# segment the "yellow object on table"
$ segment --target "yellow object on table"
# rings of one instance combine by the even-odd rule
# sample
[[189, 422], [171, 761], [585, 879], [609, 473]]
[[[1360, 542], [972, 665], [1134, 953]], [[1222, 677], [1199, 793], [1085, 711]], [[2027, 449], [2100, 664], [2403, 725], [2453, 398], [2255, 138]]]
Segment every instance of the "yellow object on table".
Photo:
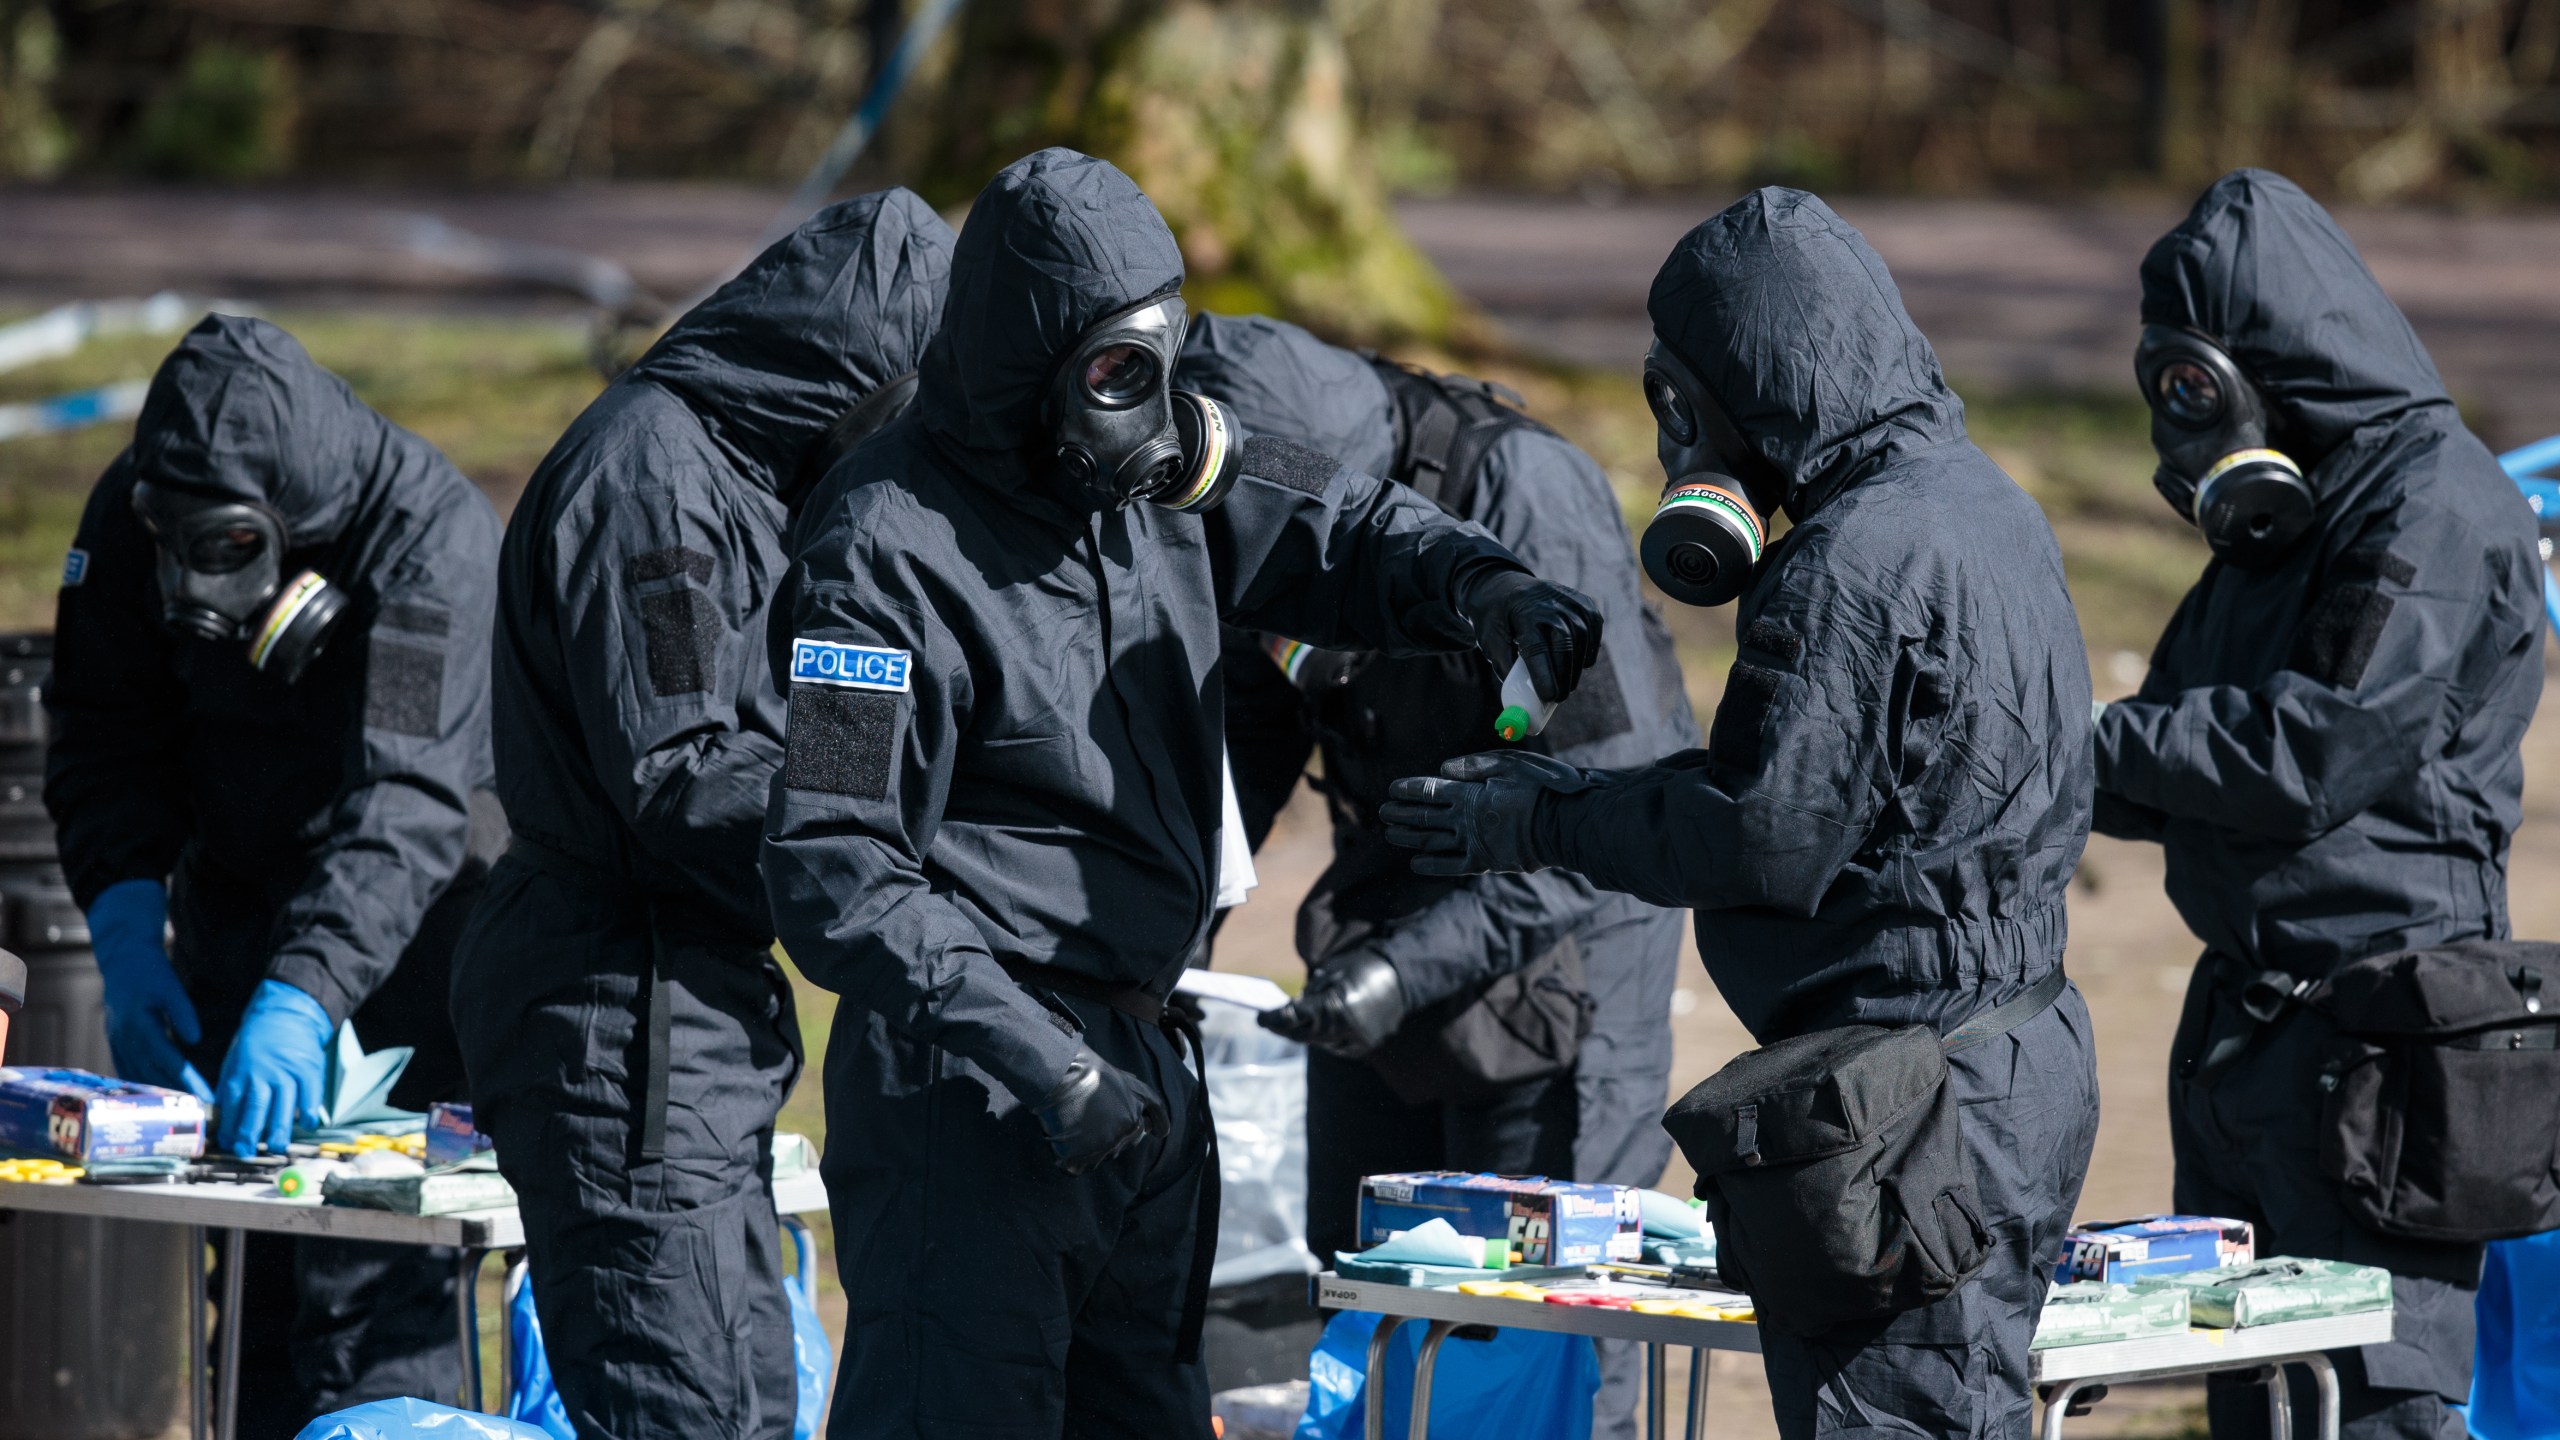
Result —
[[1462, 1282], [1456, 1287], [1462, 1293], [1476, 1296], [1506, 1298], [1542, 1303], [1549, 1292], [1544, 1288], [1516, 1281], [1483, 1280]]
[[0, 1161], [0, 1182], [55, 1184], [67, 1185], [77, 1182], [85, 1173], [85, 1169], [52, 1159], [35, 1158]]

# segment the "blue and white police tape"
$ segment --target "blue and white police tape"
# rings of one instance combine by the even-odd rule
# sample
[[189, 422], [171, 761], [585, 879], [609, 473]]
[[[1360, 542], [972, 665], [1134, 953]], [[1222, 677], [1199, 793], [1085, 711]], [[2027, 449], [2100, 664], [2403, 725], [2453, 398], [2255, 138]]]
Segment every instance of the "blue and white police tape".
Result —
[[0, 406], [0, 441], [77, 430], [94, 425], [131, 419], [139, 413], [150, 382], [146, 379], [133, 379], [71, 393], [45, 400]]

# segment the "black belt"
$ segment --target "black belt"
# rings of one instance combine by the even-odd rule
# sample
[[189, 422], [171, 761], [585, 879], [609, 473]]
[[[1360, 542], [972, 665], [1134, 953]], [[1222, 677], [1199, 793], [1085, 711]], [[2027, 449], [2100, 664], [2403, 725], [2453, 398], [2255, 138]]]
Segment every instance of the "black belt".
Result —
[[505, 855], [565, 883], [605, 894], [645, 910], [651, 950], [646, 1019], [647, 1036], [642, 1065], [643, 1079], [637, 1157], [642, 1163], [662, 1161], [665, 1157], [669, 1100], [672, 1005], [672, 983], [658, 901], [646, 889], [626, 877], [518, 834], [513, 838]]
[[1942, 1038], [1942, 1050], [1950, 1055], [2010, 1031], [2041, 1014], [2060, 998], [2068, 983], [2067, 975], [2059, 967], [2027, 991], [1975, 1016]]
[[1214, 1119], [1209, 1109], [1205, 1045], [1197, 1017], [1188, 1009], [1142, 988], [1118, 986], [1080, 972], [1034, 962], [1000, 959], [999, 963], [1016, 983], [1091, 1001], [1147, 1025], [1154, 1026], [1187, 1043], [1200, 1072], [1200, 1128], [1203, 1139], [1193, 1255], [1177, 1340], [1175, 1362], [1186, 1364], [1199, 1361], [1210, 1275], [1214, 1262], [1220, 1205], [1220, 1170]]

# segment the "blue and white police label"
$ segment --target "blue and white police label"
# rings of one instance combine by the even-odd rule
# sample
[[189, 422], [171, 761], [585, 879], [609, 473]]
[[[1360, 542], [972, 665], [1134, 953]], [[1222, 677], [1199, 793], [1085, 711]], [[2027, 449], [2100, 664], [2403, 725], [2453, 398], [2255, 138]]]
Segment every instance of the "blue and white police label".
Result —
[[89, 559], [88, 551], [75, 547], [68, 550], [62, 571], [61, 586], [67, 588], [80, 585], [84, 581]]
[[796, 637], [792, 646], [790, 677], [792, 681], [900, 693], [910, 691], [911, 653], [903, 650], [867, 647]]

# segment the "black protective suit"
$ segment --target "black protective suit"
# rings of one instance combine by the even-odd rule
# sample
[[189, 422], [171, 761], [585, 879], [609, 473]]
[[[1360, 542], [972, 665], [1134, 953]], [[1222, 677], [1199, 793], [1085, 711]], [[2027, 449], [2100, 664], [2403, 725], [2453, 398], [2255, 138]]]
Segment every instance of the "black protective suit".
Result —
[[[2394, 1270], [2395, 1341], [2339, 1357], [2348, 1436], [2460, 1437], [2464, 1422], [2446, 1404], [2468, 1398], [2480, 1248], [2390, 1240], [2350, 1222], [2316, 1165], [2316, 1077], [2324, 1021], [2297, 1010], [2260, 1031], [2235, 1004], [2238, 988], [2262, 969], [2313, 977], [2370, 954], [2509, 933], [2504, 871], [2524, 779], [2518, 748], [2542, 687], [2539, 562], [2532, 516], [2487, 449], [2464, 428], [2424, 348], [2330, 217], [2288, 180], [2247, 170], [2221, 179], [2144, 260], [2144, 322], [2191, 328], [2219, 341], [2253, 377], [2277, 413], [2272, 443], [2299, 463], [2318, 500], [2315, 527], [2279, 564], [2258, 572], [2211, 563], [2169, 622], [2137, 698], [2108, 705], [2098, 724], [2098, 824], [2105, 832], [2165, 845], [2168, 895], [2208, 949], [2193, 978], [2171, 1065], [2177, 1208], [2253, 1220], [2262, 1253], [2333, 1257]], [[2214, 1388], [2213, 1430], [2226, 1439], [2263, 1428], [2264, 1408], [2237, 1383]], [[2204, 1073], [2199, 1063], [2210, 1041], [2257, 1031], [2236, 1061]]]
[[[393, 1101], [411, 1107], [460, 1096], [461, 1068], [444, 1002], [455, 938], [485, 875], [471, 844], [473, 796], [492, 835], [487, 658], [499, 521], [483, 495], [429, 444], [374, 413], [275, 325], [217, 315], [195, 327], [160, 367], [126, 450], [93, 489], [74, 543], [87, 561], [59, 594], [55, 662], [45, 697], [53, 730], [45, 789], [74, 896], [84, 908], [119, 881], [170, 878], [171, 956], [204, 1025], [192, 1062], [214, 1074], [260, 981], [272, 977], [304, 990], [371, 1048], [417, 1047]], [[289, 1434], [317, 1412], [395, 1395], [451, 1396], [461, 1377], [452, 1317], [453, 1253], [412, 1247], [251, 1236], [244, 1286], [242, 1434]], [[242, 642], [176, 638], [164, 628], [155, 544], [131, 508], [133, 485], [142, 480], [233, 495], [274, 508], [287, 523], [284, 573], [316, 568], [352, 600], [325, 649], [295, 684], [252, 668]]]
[[[1051, 149], [1011, 166], [978, 197], [960, 241], [946, 321], [926, 355], [916, 409], [839, 465], [800, 518], [774, 638], [784, 674], [801, 645], [867, 646], [908, 656], [900, 688], [792, 683], [789, 751], [775, 792], [764, 863], [783, 942], [812, 979], [842, 994], [825, 1075], [832, 1137], [824, 1162], [849, 1321], [829, 1431], [834, 1436], [1207, 1436], [1205, 1371], [1184, 1355], [1184, 1308], [1207, 1257], [1198, 1244], [1208, 1117], [1174, 1038], [1075, 989], [1166, 994], [1209, 926], [1219, 858], [1222, 619], [1333, 646], [1412, 653], [1468, 643], [1449, 599], [1477, 567], [1517, 565], [1494, 541], [1399, 490], [1285, 441], [1249, 440], [1233, 493], [1203, 516], [1140, 504], [1093, 514], [1030, 464], [1051, 369], [1097, 321], [1181, 284], [1182, 259], [1163, 221], [1130, 181], [1103, 161]], [[1075, 1178], [1060, 1169], [1033, 1108], [1082, 1045], [1155, 1090], [1171, 1126]], [[1083, 985], [1016, 982], [1027, 965], [1072, 973]]]
[[767, 609], [782, 575], [782, 533], [825, 433], [869, 395], [912, 370], [939, 313], [951, 235], [929, 206], [899, 189], [824, 209], [693, 310], [584, 412], [538, 469], [514, 514], [502, 562], [496, 676], [500, 792], [520, 824], [458, 959], [456, 1005], [478, 1116], [523, 1204], [535, 1292], [554, 1378], [582, 1437], [787, 1437], [797, 1398], [769, 1171], [773, 1122], [800, 1069], [796, 1022], [756, 864], [768, 783], [783, 760], [784, 710], [764, 654]]
[[[2086, 838], [2091, 764], [2086, 657], [2052, 533], [2034, 503], [1966, 438], [1961, 409], [1877, 255], [1815, 196], [1773, 187], [1746, 197], [1686, 236], [1659, 271], [1648, 302], [1657, 337], [1709, 388], [1750, 448], [1782, 478], [1792, 528], [1776, 541], [1739, 603], [1740, 652], [1704, 749], [1540, 794], [1526, 821], [1531, 856], [1659, 904], [1694, 907], [1704, 963], [1735, 1013], [1763, 1044], [1837, 1024], [1928, 1024], [1942, 1031], [2031, 987], [2062, 963], [2066, 890]], [[2038, 1017], [1949, 1059], [1993, 1255], [1976, 1279], [1937, 1304], [1805, 1340], [1769, 1331], [1763, 1339], [1780, 1432], [1790, 1440], [1852, 1432], [2026, 1436], [2033, 1421], [2027, 1346], [2093, 1144], [2098, 1112], [2089, 1016], [2070, 989]]]

